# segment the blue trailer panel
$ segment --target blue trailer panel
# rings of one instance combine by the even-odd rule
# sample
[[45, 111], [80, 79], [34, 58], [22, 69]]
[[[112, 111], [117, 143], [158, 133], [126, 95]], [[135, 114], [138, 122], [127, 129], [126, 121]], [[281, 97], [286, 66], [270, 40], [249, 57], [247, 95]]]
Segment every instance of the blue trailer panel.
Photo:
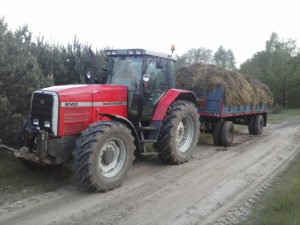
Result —
[[224, 93], [224, 89], [221, 85], [219, 87], [213, 90], [209, 91], [204, 91], [197, 96], [199, 98], [200, 104], [199, 110], [199, 114], [203, 116], [216, 117], [222, 117], [220, 118], [246, 115], [262, 113], [266, 113], [268, 108], [268, 104], [264, 103], [255, 104], [239, 105], [229, 106], [224, 104], [223, 99]]

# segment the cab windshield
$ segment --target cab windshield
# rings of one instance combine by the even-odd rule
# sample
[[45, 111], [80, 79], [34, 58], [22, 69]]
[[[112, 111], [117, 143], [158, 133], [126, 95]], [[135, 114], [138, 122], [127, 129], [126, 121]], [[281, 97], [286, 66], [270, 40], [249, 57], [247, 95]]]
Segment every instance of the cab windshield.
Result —
[[115, 84], [128, 86], [128, 90], [138, 89], [139, 84], [140, 82], [142, 70], [143, 59], [142, 57], [132, 56], [119, 56], [115, 57], [109, 57], [107, 72], [107, 79], [106, 83], [109, 84]]

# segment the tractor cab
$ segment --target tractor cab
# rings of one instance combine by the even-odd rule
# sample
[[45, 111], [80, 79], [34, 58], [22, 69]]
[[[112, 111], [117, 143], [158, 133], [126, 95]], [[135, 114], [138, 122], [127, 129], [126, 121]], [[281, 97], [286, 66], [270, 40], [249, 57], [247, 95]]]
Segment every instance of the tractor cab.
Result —
[[107, 62], [103, 79], [103, 83], [108, 84], [124, 85], [128, 87], [128, 115], [132, 117], [140, 116], [147, 117], [151, 116], [158, 101], [165, 92], [170, 89], [175, 88], [174, 73], [174, 65], [175, 59], [170, 55], [150, 51], [142, 49], [119, 49], [117, 50], [106, 50]]

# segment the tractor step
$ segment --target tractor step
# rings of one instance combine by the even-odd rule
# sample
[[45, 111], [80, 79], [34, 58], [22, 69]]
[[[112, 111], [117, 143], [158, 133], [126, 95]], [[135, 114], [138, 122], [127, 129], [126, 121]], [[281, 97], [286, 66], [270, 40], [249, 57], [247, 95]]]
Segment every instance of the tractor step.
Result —
[[145, 140], [140, 140], [140, 142], [144, 144], [147, 143], [155, 143], [158, 141], [154, 139], [143, 139]]
[[154, 131], [158, 129], [157, 127], [152, 126], [149, 126], [145, 127], [141, 127], [140, 129], [143, 131]]

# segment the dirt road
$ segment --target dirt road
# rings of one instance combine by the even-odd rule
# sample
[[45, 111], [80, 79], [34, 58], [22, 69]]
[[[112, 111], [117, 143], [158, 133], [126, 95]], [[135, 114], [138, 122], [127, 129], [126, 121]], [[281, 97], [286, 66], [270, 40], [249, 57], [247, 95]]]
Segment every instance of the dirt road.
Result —
[[90, 194], [76, 187], [67, 187], [67, 189], [36, 196], [16, 202], [6, 204], [0, 208], [0, 224], [11, 225], [28, 224], [32, 225], [55, 224], [129, 224], [232, 224], [247, 214], [253, 203], [268, 187], [284, 169], [288, 163], [300, 150], [300, 119], [296, 118], [283, 124], [270, 126], [265, 130], [263, 135], [258, 137], [249, 136], [246, 132], [236, 135], [233, 147], [227, 149], [217, 148], [213, 146], [198, 146], [195, 152], [193, 160], [188, 163], [176, 166], [164, 165], [156, 156], [150, 156], [135, 163], [125, 183], [118, 189], [106, 193]]

